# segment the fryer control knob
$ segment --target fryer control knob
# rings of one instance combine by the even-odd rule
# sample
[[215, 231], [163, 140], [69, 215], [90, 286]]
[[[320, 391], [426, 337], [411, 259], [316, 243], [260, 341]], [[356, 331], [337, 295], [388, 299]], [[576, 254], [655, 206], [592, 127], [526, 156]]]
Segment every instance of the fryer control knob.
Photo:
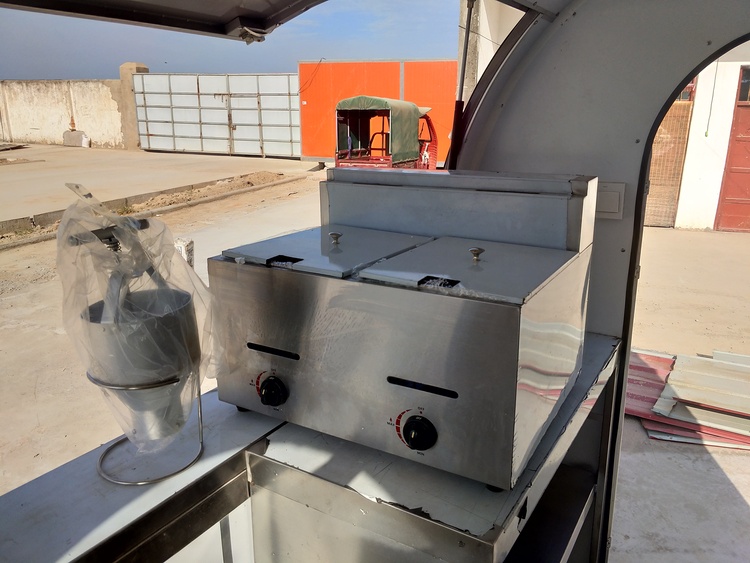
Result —
[[408, 447], [414, 450], [421, 451], [427, 450], [433, 447], [437, 443], [438, 435], [436, 428], [426, 417], [416, 415], [408, 418], [403, 427], [403, 437]]
[[260, 386], [260, 400], [263, 405], [275, 407], [279, 406], [285, 403], [289, 396], [289, 392], [281, 379], [275, 376], [270, 376], [263, 381]]

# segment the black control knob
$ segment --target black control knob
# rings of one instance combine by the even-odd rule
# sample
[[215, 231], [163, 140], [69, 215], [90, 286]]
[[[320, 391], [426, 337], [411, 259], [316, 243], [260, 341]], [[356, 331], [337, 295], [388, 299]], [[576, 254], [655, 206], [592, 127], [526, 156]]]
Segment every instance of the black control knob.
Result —
[[275, 376], [270, 376], [263, 381], [260, 386], [260, 398], [263, 405], [275, 407], [279, 406], [285, 403], [289, 396], [288, 390], [281, 379]]
[[438, 437], [437, 430], [430, 420], [422, 416], [416, 415], [408, 418], [403, 427], [403, 438], [409, 448], [419, 451], [427, 450], [431, 448], [436, 444]]

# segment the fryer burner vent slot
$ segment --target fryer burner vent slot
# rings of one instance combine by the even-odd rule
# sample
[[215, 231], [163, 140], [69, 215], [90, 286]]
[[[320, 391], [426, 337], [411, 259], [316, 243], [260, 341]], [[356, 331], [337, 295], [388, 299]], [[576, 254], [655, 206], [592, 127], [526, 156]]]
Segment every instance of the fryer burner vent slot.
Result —
[[387, 382], [391, 384], [422, 391], [449, 398], [456, 399], [458, 398], [458, 393], [452, 390], [439, 387], [414, 381], [391, 376], [387, 376]]
[[460, 280], [455, 280], [447, 278], [438, 277], [434, 276], [426, 276], [418, 282], [418, 287], [435, 288], [452, 288], [460, 284]]
[[247, 347], [250, 349], [258, 352], [270, 354], [289, 359], [297, 361], [300, 360], [300, 355], [296, 353], [263, 345], [251, 342], [247, 342]]
[[270, 258], [266, 261], [266, 266], [271, 267], [277, 267], [282, 268], [291, 269], [294, 264], [302, 261], [303, 259], [299, 258], [291, 257], [283, 255], [277, 255], [277, 256]]

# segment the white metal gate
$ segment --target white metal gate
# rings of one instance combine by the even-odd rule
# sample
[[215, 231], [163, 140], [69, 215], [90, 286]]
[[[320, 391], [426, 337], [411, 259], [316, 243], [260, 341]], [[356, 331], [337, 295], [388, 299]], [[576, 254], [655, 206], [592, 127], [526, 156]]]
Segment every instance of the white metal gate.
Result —
[[191, 75], [187, 74], [148, 74], [133, 75], [141, 147], [148, 150], [293, 157], [300, 157], [299, 80], [296, 74]]

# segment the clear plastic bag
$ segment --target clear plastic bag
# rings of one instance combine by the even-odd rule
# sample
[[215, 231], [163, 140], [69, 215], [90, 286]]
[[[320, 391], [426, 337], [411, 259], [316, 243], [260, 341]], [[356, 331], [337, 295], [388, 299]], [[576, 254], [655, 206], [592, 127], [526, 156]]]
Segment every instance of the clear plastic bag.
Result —
[[63, 285], [63, 322], [86, 368], [89, 379], [101, 388], [125, 434], [141, 452], [153, 452], [164, 448], [177, 436], [188, 420], [202, 379], [210, 364], [211, 331], [210, 296], [207, 288], [176, 250], [170, 232], [162, 222], [153, 219], [141, 220], [114, 215], [80, 186], [69, 185], [83, 200], [71, 205], [64, 214], [57, 235], [57, 269]]

